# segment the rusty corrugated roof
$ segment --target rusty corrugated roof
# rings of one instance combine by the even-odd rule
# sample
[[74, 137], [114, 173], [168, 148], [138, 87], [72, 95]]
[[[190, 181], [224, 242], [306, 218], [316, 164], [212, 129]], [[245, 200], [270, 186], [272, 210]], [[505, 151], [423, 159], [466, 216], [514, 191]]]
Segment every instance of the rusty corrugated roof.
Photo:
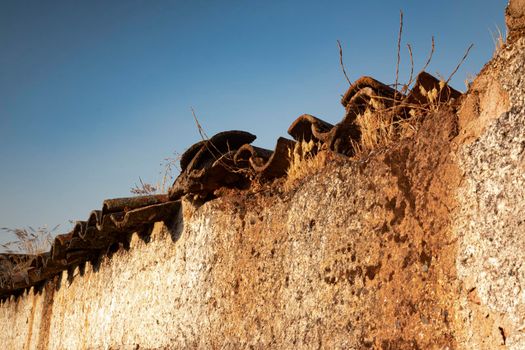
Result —
[[7, 275], [11, 278], [0, 282], [0, 296], [11, 294], [16, 291], [36, 284], [47, 279], [72, 266], [96, 257], [103, 251], [113, 244], [124, 241], [129, 233], [142, 230], [155, 222], [167, 220], [174, 217], [180, 206], [180, 200], [173, 201], [169, 200], [167, 195], [154, 195], [135, 197], [111, 199], [104, 201], [101, 210], [96, 210], [91, 213], [87, 221], [77, 221], [72, 231], [68, 233], [56, 236], [49, 252], [36, 255], [16, 254], [0, 254], [0, 266], [3, 270], [0, 274]]

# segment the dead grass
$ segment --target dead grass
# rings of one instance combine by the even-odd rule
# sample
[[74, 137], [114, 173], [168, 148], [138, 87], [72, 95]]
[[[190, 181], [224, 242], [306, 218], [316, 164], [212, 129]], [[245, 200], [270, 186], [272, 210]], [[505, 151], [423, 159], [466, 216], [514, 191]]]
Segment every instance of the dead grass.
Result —
[[139, 176], [139, 184], [135, 184], [130, 190], [131, 193], [135, 195], [145, 195], [164, 194], [168, 193], [168, 191], [174, 179], [175, 171], [180, 171], [178, 164], [180, 160], [181, 155], [174, 151], [174, 156], [165, 158], [163, 160], [160, 164], [161, 170], [159, 173], [160, 177], [158, 181], [154, 184], [145, 182]]
[[[361, 139], [353, 144], [355, 152], [355, 157], [358, 158], [362, 153], [389, 146], [391, 144], [414, 136], [420, 127], [422, 122], [426, 115], [435, 113], [443, 107], [450, 103], [439, 100], [441, 96], [446, 93], [448, 86], [444, 80], [441, 80], [438, 86], [429, 91], [420, 86], [419, 91], [426, 99], [426, 102], [418, 106], [406, 106], [410, 108], [409, 117], [396, 115], [391, 108], [386, 108], [380, 100], [370, 99], [370, 108], [368, 108], [356, 118], [356, 122], [361, 132]], [[397, 107], [403, 107], [402, 103]]]
[[0, 288], [6, 288], [12, 285], [12, 277], [14, 273], [15, 269], [15, 264], [8, 259], [1, 256], [0, 257]]
[[0, 288], [8, 288], [12, 287], [14, 278], [12, 278], [16, 275], [23, 275], [27, 280], [28, 276], [27, 272], [30, 267], [31, 263], [31, 259], [26, 256], [12, 256], [11, 259], [4, 257], [0, 256]]
[[289, 156], [290, 158], [290, 165], [287, 171], [286, 179], [283, 186], [286, 192], [295, 186], [296, 181], [314, 173], [325, 166], [325, 162], [320, 156], [318, 152], [321, 148], [321, 143], [317, 143], [312, 140], [308, 142], [304, 141], [297, 142], [293, 150], [290, 150]]
[[504, 46], [506, 42], [507, 33], [502, 31], [497, 25], [495, 31], [489, 30], [491, 34], [494, 45], [494, 50], [493, 57], [495, 57], [501, 50]]
[[60, 226], [56, 225], [52, 230], [45, 226], [35, 229], [31, 227], [25, 228], [1, 228], [1, 230], [16, 236], [15, 240], [5, 244], [0, 244], [5, 253], [11, 254], [9, 257], [0, 255], [0, 288], [11, 287], [14, 275], [19, 274], [27, 278], [27, 272], [31, 263], [30, 255], [35, 255], [49, 251], [53, 240], [54, 234]]
[[[362, 113], [358, 115], [355, 122], [361, 133], [361, 139], [351, 143], [355, 154], [350, 158], [356, 160], [378, 149], [385, 149], [393, 144], [414, 136], [418, 131], [426, 115], [435, 113], [449, 103], [441, 101], [440, 97], [445, 93], [448, 88], [446, 82], [443, 78], [438, 86], [429, 91], [421, 87], [419, 92], [426, 98], [426, 102], [416, 106], [405, 106], [401, 103], [394, 107], [387, 107], [383, 98], [379, 97], [370, 99], [368, 108]], [[290, 153], [291, 163], [287, 172], [287, 177], [284, 184], [284, 190], [292, 189], [297, 180], [312, 174], [326, 165], [326, 160], [319, 156], [318, 152], [324, 146], [320, 143], [300, 141]], [[404, 107], [410, 108], [409, 116], [396, 114], [395, 111], [402, 111]]]
[[384, 111], [376, 111], [368, 109], [358, 117], [356, 122], [361, 131], [361, 138], [360, 142], [355, 142], [353, 145], [355, 152], [354, 158], [360, 158], [361, 154], [368, 153], [376, 149], [387, 147], [393, 143], [413, 136], [417, 131], [421, 120], [421, 116], [415, 115], [406, 119], [395, 120], [394, 116]]
[[[354, 150], [354, 155], [351, 159], [359, 159], [378, 149], [384, 149], [405, 139], [412, 138], [419, 130], [427, 114], [434, 114], [449, 103], [440, 101], [440, 96], [445, 93], [444, 89], [449, 89], [443, 79], [437, 87], [429, 91], [421, 88], [419, 92], [428, 100], [420, 106], [414, 106], [408, 117], [397, 115], [392, 109], [385, 106], [384, 101], [380, 98], [372, 98], [369, 103], [369, 107], [364, 112], [357, 116], [355, 123], [359, 127], [361, 134], [360, 140], [352, 143]], [[324, 147], [320, 142], [308, 141], [299, 141], [289, 155], [291, 160], [284, 186], [284, 190], [290, 190], [298, 180], [313, 174], [326, 165], [326, 160], [317, 152]], [[403, 104], [397, 106], [401, 111]]]
[[60, 225], [58, 225], [51, 229], [46, 226], [43, 226], [36, 229], [31, 227], [23, 228], [17, 228], [13, 229], [9, 228], [1, 228], [1, 230], [14, 235], [16, 239], [8, 243], [0, 245], [8, 253], [19, 253], [31, 255], [34, 255], [48, 251], [50, 248], [53, 240], [54, 234], [58, 229]]

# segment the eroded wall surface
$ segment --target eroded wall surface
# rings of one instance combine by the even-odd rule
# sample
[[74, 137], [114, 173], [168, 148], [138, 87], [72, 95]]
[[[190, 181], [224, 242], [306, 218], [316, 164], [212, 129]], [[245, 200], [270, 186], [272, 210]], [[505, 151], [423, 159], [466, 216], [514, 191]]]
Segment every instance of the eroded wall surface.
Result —
[[41, 288], [0, 303], [0, 343], [8, 349], [26, 349], [253, 348], [428, 349], [525, 349], [525, 270], [523, 266], [525, 246], [523, 215], [525, 207], [524, 112], [525, 40], [515, 35], [512, 43], [497, 54], [472, 85], [457, 114], [453, 109], [433, 110], [415, 137], [349, 162], [330, 154], [327, 166], [296, 184], [293, 190], [284, 191], [278, 183], [249, 192], [225, 191], [222, 197], [198, 206], [184, 201], [182, 211], [169, 226], [158, 222], [151, 233], [133, 236], [128, 247], [63, 274]]
[[457, 193], [459, 207], [454, 220], [454, 230], [459, 238], [459, 247], [456, 263], [459, 278], [461, 282], [461, 291], [458, 301], [459, 316], [466, 327], [466, 333], [459, 338], [470, 348], [493, 349], [500, 346], [511, 349], [525, 349], [525, 224], [524, 220], [525, 206], [525, 111], [524, 107], [525, 95], [525, 39], [521, 37], [498, 53], [497, 57], [487, 65], [474, 84], [459, 116], [463, 124], [463, 139], [457, 154], [457, 160], [462, 172], [463, 181]]
[[122, 249], [94, 266], [90, 264], [57, 278], [39, 293], [32, 291], [18, 298], [13, 298], [0, 306], [0, 342], [11, 348], [172, 348], [316, 347], [352, 349], [379, 347], [386, 349], [454, 347], [455, 244], [451, 236], [449, 216], [456, 200], [447, 194], [456, 186], [458, 172], [450, 158], [449, 141], [454, 132], [452, 113], [442, 113], [430, 119], [417, 139], [401, 143], [392, 149], [358, 161], [334, 160], [290, 191], [284, 192], [277, 186], [262, 187], [258, 193], [232, 192], [198, 207], [185, 201], [182, 212], [171, 229], [158, 222], [147, 243], [135, 234], [128, 249]]

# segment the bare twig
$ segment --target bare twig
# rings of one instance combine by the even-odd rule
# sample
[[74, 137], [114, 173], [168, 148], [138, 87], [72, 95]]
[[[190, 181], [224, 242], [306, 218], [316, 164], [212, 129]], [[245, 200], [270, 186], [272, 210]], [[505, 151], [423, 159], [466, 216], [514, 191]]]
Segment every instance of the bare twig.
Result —
[[[223, 155], [223, 154], [210, 140], [210, 139], [204, 130], [199, 121], [193, 108], [193, 106], [191, 109], [193, 117], [198, 129], [198, 131], [203, 141], [205, 141], [205, 145], [208, 150], [216, 159], [220, 159]], [[214, 150], [213, 150], [208, 146], [210, 145], [212, 146]], [[214, 153], [217, 152], [217, 154]]]
[[344, 75], [349, 85], [351, 85], [352, 84], [346, 72], [345, 67], [343, 61], [343, 52], [341, 44], [339, 40], [337, 40], [338, 48], [339, 46], [339, 51], [340, 65], [342, 69]]
[[[206, 147], [211, 154], [218, 159], [222, 154], [212, 142], [209, 142], [210, 138], [206, 133], [200, 123], [197, 117], [193, 107], [191, 107], [191, 111], [195, 122], [202, 140], [207, 142], [205, 142]], [[213, 150], [211, 150], [208, 146], [208, 142], [213, 147], [218, 154], [218, 155], [215, 154]]]
[[404, 90], [408, 90], [408, 89], [412, 83], [413, 77], [414, 68], [413, 53], [412, 48], [410, 44], [407, 44], [407, 48], [408, 48], [411, 65], [411, 69], [409, 78], [408, 82], [405, 86], [406, 89]]
[[431, 43], [431, 50], [428, 58], [424, 66], [421, 70], [420, 73], [426, 70], [426, 69], [429, 65], [432, 59], [435, 49], [435, 41], [434, 36], [432, 36]]
[[471, 44], [466, 51], [460, 62], [458, 64], [445, 83], [448, 84], [451, 79], [456, 73], [467, 57], [474, 44]]
[[177, 169], [180, 173], [180, 168], [177, 163], [180, 161], [180, 156], [177, 152], [173, 152], [175, 157], [167, 157], [163, 159], [160, 163], [161, 169], [159, 172], [159, 178], [154, 184], [145, 182], [139, 176], [139, 184], [135, 184], [130, 190], [131, 193], [135, 195], [145, 195], [162, 194], [168, 192], [171, 180], [173, 180], [174, 176], [174, 169]]
[[193, 117], [198, 129], [198, 131], [200, 135], [203, 140], [209, 140], [209, 138], [200, 124], [193, 107], [191, 107], [191, 110]]
[[204, 130], [199, 121], [193, 108], [191, 108], [192, 114], [198, 129], [200, 135], [203, 141], [205, 141], [204, 145], [209, 152], [214, 157], [227, 169], [232, 172], [236, 173], [245, 172], [245, 170], [243, 169], [234, 168], [227, 164], [222, 158], [230, 152], [230, 147], [227, 143], [227, 152], [225, 153], [220, 151], [213, 143]]
[[157, 193], [159, 189], [152, 185], [148, 183], [144, 183], [140, 176], [139, 178], [140, 184], [140, 185], [135, 184], [135, 187], [131, 188], [130, 191], [132, 194], [139, 195], [151, 195]]
[[402, 38], [403, 20], [403, 13], [400, 9], [400, 17], [399, 32], [397, 46], [397, 54], [396, 73], [394, 91], [394, 105], [395, 103], [396, 97], [398, 90], [399, 69], [400, 61], [400, 47]]

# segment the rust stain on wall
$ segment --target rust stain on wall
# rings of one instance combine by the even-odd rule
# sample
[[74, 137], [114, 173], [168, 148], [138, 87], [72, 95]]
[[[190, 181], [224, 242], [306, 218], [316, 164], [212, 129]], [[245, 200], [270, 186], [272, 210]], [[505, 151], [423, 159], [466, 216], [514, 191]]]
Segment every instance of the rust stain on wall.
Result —
[[55, 277], [47, 282], [44, 287], [44, 295], [41, 319], [39, 332], [37, 350], [48, 350], [49, 339], [51, 327], [51, 323], [54, 301], [54, 297], [59, 277], [55, 275]]
[[33, 326], [36, 309], [36, 305], [37, 297], [34, 295], [32, 295], [32, 304], [29, 317], [28, 326], [28, 334], [25, 347], [26, 350], [30, 349], [31, 344], [31, 340], [33, 332]]

